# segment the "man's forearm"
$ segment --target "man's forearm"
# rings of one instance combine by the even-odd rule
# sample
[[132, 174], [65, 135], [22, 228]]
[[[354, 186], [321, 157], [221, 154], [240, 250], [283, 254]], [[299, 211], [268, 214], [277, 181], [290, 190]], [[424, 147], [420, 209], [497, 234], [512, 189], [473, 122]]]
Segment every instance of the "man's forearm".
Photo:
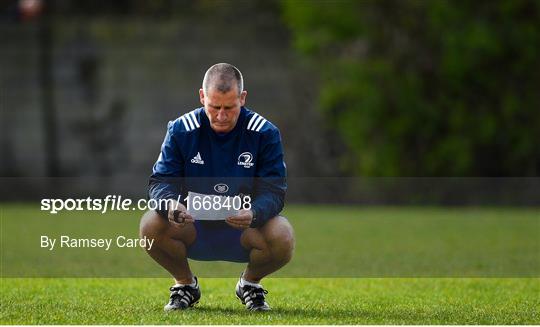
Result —
[[[161, 200], [166, 199], [172, 199], [176, 200], [181, 192], [178, 182], [176, 182], [166, 178], [157, 176], [150, 176], [148, 195], [149, 199]], [[167, 217], [168, 208], [165, 207], [156, 209], [157, 213], [164, 217]]]
[[271, 193], [270, 192], [261, 194], [256, 197], [252, 204], [252, 210], [254, 214], [254, 219], [250, 227], [259, 227], [265, 224], [269, 219], [274, 217], [279, 214], [282, 210], [284, 206], [284, 202], [285, 192]]

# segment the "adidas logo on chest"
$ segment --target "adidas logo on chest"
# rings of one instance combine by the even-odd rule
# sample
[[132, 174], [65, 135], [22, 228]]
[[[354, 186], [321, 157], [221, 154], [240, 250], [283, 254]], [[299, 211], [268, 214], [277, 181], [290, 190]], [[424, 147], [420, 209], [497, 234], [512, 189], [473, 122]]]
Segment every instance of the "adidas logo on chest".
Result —
[[197, 155], [193, 158], [191, 159], [191, 163], [197, 164], [204, 165], [204, 160], [202, 158], [199, 151], [198, 153], [197, 151]]

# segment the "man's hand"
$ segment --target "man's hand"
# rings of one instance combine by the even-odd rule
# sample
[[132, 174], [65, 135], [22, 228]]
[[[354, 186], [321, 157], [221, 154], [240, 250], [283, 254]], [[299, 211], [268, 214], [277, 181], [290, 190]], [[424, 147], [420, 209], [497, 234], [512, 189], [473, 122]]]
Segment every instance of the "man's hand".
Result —
[[235, 216], [230, 217], [226, 219], [226, 223], [232, 227], [235, 228], [243, 230], [249, 228], [253, 218], [253, 212], [250, 210], [240, 210], [238, 214]]
[[187, 213], [186, 207], [182, 204], [174, 200], [170, 200], [170, 206], [168, 210], [168, 219], [170, 223], [174, 226], [181, 227], [188, 223], [193, 223], [194, 221], [193, 217]]

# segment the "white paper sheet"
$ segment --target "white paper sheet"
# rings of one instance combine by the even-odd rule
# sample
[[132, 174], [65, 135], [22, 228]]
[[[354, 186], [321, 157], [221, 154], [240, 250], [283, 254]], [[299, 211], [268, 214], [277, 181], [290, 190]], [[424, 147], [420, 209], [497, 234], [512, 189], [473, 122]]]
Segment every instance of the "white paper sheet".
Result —
[[193, 192], [188, 192], [188, 204], [187, 202], [188, 213], [196, 220], [224, 220], [229, 217], [237, 215], [239, 211], [233, 208], [233, 200], [237, 206], [239, 198], [235, 201], [234, 197], [230, 197], [217, 195], [210, 195]]

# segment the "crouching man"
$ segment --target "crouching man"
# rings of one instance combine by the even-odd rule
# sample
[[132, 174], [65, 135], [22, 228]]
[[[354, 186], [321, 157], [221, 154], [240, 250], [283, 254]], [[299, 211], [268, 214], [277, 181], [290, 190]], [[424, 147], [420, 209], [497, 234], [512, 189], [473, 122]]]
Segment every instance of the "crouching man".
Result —
[[[265, 299], [267, 292], [260, 283], [262, 279], [287, 264], [291, 259], [294, 247], [294, 231], [287, 219], [279, 215], [283, 207], [286, 188], [286, 171], [280, 134], [276, 126], [258, 114], [244, 107], [247, 93], [243, 88], [243, 79], [239, 69], [229, 64], [220, 63], [209, 68], [204, 77], [199, 96], [203, 107], [191, 111], [168, 124], [168, 130], [150, 180], [149, 196], [153, 199], [169, 199], [167, 208], [147, 212], [140, 222], [140, 236], [155, 239], [153, 247], [147, 251], [150, 256], [170, 273], [176, 282], [170, 289], [170, 300], [164, 309], [168, 311], [185, 309], [197, 303], [201, 297], [198, 281], [191, 270], [187, 259], [202, 260], [219, 260], [248, 263], [236, 286], [236, 295], [249, 311], [265, 311], [271, 309]], [[178, 202], [179, 196], [182, 201], [185, 197], [217, 199], [213, 203], [229, 197], [236, 197], [243, 205], [230, 216], [223, 216], [225, 211], [215, 207], [205, 213], [189, 214], [183, 201]]]

